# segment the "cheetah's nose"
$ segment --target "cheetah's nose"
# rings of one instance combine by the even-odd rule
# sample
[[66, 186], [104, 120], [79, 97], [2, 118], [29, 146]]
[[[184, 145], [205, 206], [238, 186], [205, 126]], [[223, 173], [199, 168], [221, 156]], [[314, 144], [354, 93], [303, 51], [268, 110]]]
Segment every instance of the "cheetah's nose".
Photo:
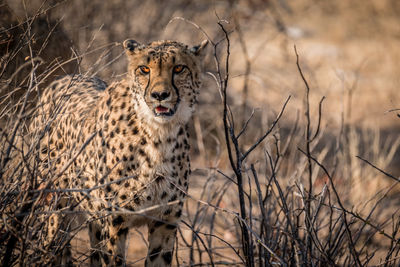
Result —
[[167, 91], [164, 91], [160, 92], [153, 92], [151, 93], [151, 97], [159, 101], [162, 101], [166, 99], [170, 96], [170, 93]]

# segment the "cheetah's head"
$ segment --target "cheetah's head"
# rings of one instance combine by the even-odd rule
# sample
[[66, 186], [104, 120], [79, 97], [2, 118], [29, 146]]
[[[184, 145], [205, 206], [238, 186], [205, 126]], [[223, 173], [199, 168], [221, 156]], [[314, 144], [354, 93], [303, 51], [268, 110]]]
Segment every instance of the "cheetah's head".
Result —
[[129, 60], [128, 73], [133, 91], [136, 96], [139, 108], [139, 112], [148, 120], [163, 123], [174, 121], [187, 122], [192, 114], [201, 82], [201, 71], [204, 48], [208, 45], [208, 41], [203, 41], [200, 45], [190, 48], [182, 43], [171, 41], [159, 41], [153, 42], [147, 45], [143, 45], [133, 40], [125, 40], [123, 45]]

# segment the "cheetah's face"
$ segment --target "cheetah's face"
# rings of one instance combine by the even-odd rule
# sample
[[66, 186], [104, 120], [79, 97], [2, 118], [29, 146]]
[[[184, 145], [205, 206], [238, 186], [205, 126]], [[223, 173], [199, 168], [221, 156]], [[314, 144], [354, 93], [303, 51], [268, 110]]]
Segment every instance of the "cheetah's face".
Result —
[[169, 41], [160, 41], [151, 43], [147, 45], [141, 45], [135, 41], [131, 40], [126, 40], [124, 44], [129, 60], [129, 67], [128, 69], [132, 84], [132, 88], [138, 99], [139, 105], [141, 110], [148, 119], [160, 122], [168, 122], [172, 120], [177, 120], [186, 122], [190, 117], [196, 102], [196, 98], [200, 84], [201, 52], [207, 44], [207, 41], [193, 48], [189, 48], [181, 43]]

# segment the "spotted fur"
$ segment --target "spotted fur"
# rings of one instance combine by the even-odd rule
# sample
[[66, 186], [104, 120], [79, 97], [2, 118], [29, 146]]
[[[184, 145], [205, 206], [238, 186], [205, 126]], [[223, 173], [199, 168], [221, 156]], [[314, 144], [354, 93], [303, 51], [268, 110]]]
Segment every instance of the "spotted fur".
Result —
[[[177, 226], [182, 213], [182, 206], [188, 187], [188, 179], [190, 172], [188, 123], [192, 114], [201, 83], [201, 54], [207, 42], [192, 48], [180, 43], [171, 41], [157, 41], [144, 46], [132, 40], [125, 40], [124, 47], [129, 60], [128, 73], [125, 79], [115, 82], [108, 86], [102, 81], [96, 78], [87, 78], [80, 76], [68, 76], [53, 82], [44, 93], [31, 128], [33, 133], [43, 137], [40, 143], [41, 172], [51, 172], [54, 179], [51, 183], [55, 189], [74, 189], [51, 196], [59, 199], [59, 209], [67, 208], [74, 211], [85, 211], [79, 218], [63, 215], [52, 215], [49, 220], [48, 235], [49, 245], [59, 230], [68, 230], [71, 221], [88, 221], [91, 247], [91, 266], [125, 266], [125, 241], [130, 228], [147, 224], [149, 229], [149, 247], [145, 266], [167, 266], [171, 265]], [[70, 253], [67, 245], [57, 263], [68, 265], [70, 261]]]

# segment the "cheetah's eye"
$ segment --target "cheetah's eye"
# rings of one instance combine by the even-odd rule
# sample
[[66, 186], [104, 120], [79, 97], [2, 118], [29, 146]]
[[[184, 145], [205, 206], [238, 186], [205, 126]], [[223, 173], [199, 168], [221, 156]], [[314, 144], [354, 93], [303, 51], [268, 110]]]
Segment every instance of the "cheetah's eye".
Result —
[[185, 67], [182, 65], [178, 65], [174, 67], [173, 70], [174, 73], [177, 74], [181, 72], [182, 72]]
[[150, 72], [150, 68], [146, 66], [141, 66], [139, 67], [142, 74], [148, 74]]

